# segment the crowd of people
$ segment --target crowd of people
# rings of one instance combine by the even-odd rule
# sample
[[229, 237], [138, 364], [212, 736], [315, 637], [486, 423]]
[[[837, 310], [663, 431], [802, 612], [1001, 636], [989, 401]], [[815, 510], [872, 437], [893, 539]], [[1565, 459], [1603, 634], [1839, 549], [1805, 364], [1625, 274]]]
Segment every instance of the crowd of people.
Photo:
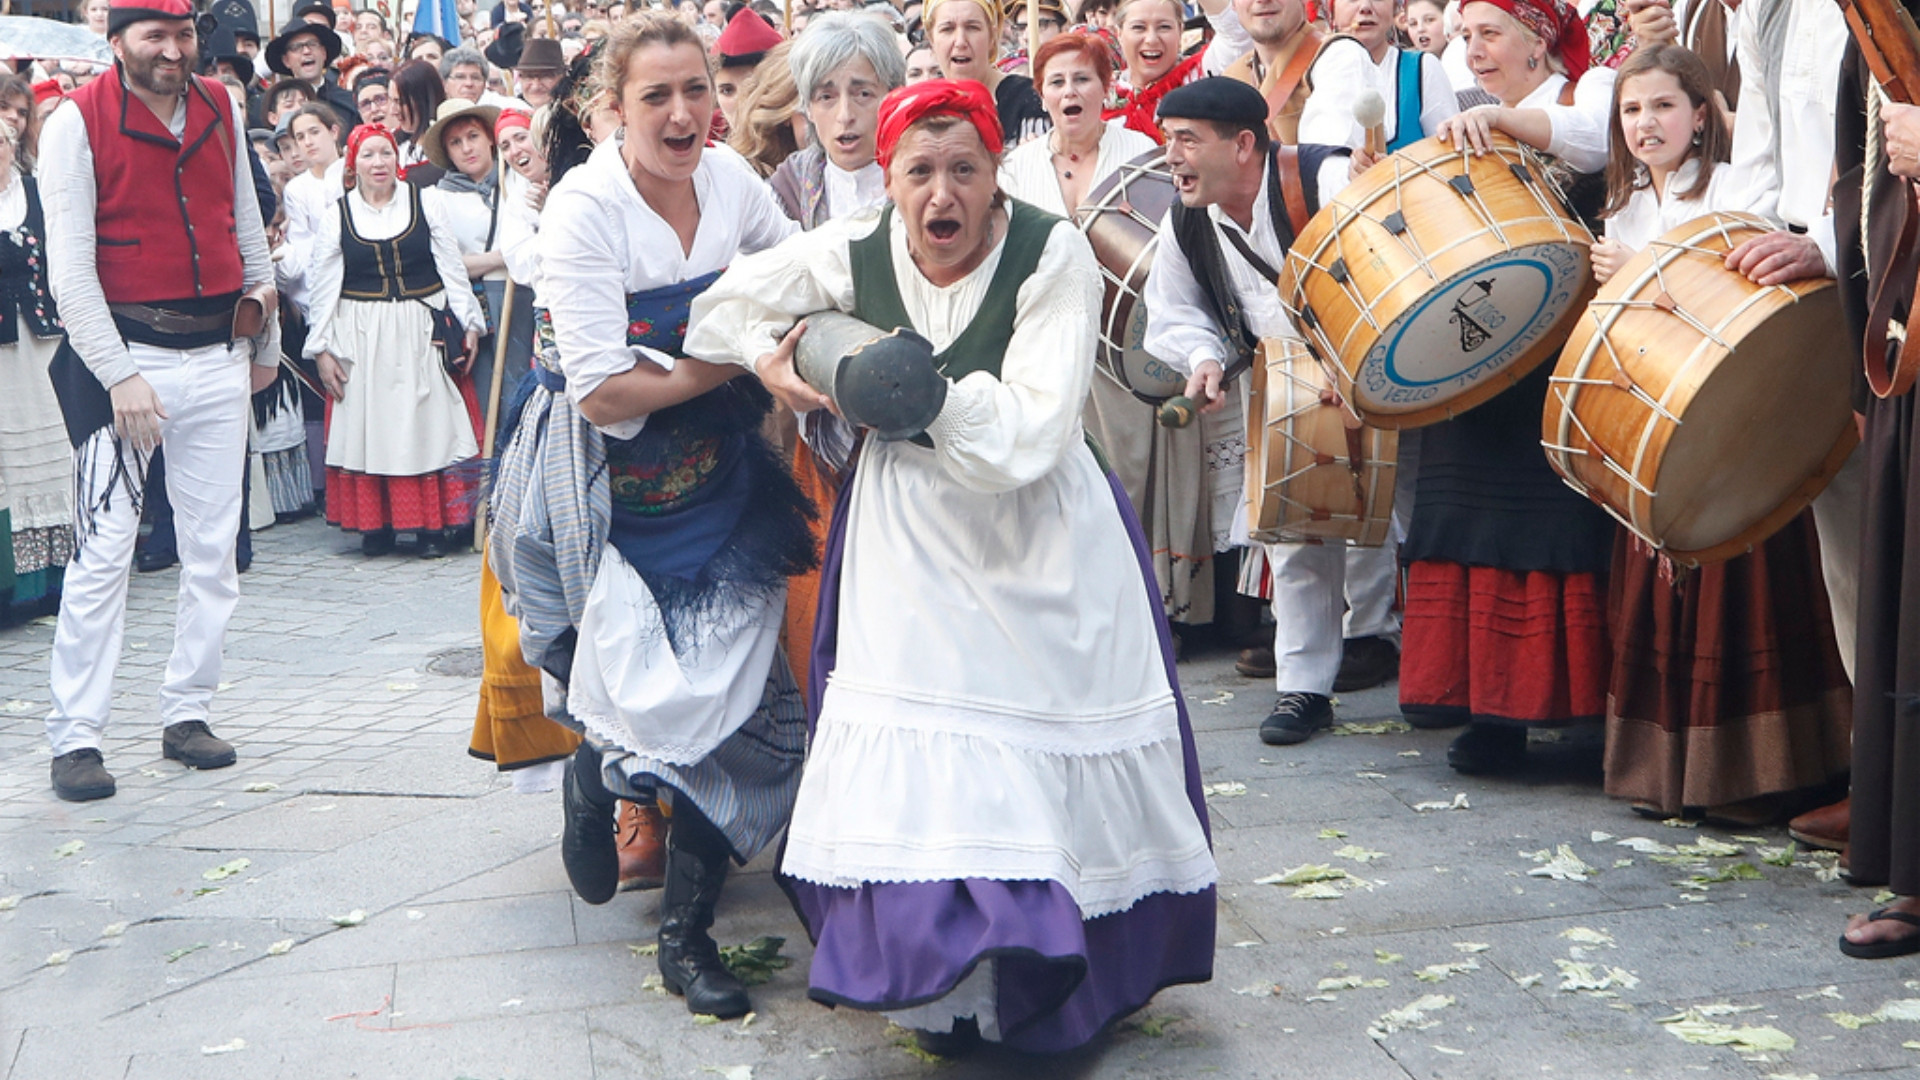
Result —
[[[1751, 827], [1780, 823], [1895, 900], [1848, 923], [1839, 948], [1861, 958], [1920, 953], [1920, 743], [1920, 515], [1913, 389], [1875, 390], [1916, 271], [1901, 216], [1920, 165], [1920, 113], [1876, 88], [1839, 7], [1824, 0], [996, 0], [526, 4], [396, 13], [303, 0], [270, 37], [247, 0], [86, 0], [81, 13], [116, 59], [20, 58], [0, 80], [0, 531], [0, 593], [8, 619], [58, 607], [49, 722], [55, 793], [79, 801], [115, 793], [100, 750], [131, 569], [181, 564], [180, 614], [161, 698], [165, 755], [201, 769], [236, 760], [207, 724], [248, 525], [321, 512], [371, 556], [444, 556], [486, 523], [480, 602], [486, 667], [471, 752], [565, 803], [561, 861], [584, 900], [661, 887], [660, 974], [695, 1013], [738, 1017], [750, 1004], [709, 933], [728, 870], [781, 843], [778, 874], [815, 945], [809, 990], [817, 1001], [886, 1013], [943, 1056], [987, 1039], [1038, 1052], [1078, 1047], [1167, 986], [1211, 977], [1216, 871], [1177, 663], [1183, 649], [1222, 647], [1277, 696], [1258, 737], [1295, 746], [1334, 726], [1338, 695], [1398, 680], [1401, 711], [1414, 728], [1459, 728], [1447, 758], [1463, 774], [1524, 771], [1531, 729], [1603, 724], [1605, 788], [1637, 813]], [[1518, 143], [1593, 236], [1591, 278], [1605, 283], [1671, 228], [1713, 211], [1763, 219], [1723, 263], [1758, 286], [1837, 278], [1861, 442], [1806, 511], [1736, 558], [1685, 568], [1561, 480], [1540, 442], [1551, 362], [1471, 410], [1401, 433], [1385, 545], [1253, 538], [1246, 473], [1262, 445], [1240, 373], [1259, 349], [1308, 336], [1278, 282], [1311, 218], [1388, 158], [1431, 139], [1470, 156]], [[911, 439], [858, 427], [795, 356], [819, 312], [915, 335], [944, 387], [936, 417]], [[1114, 299], [1087, 233], [1117, 181], [1154, 169], [1167, 190], [1130, 344], [1173, 372], [1199, 418], [1171, 427], [1104, 362]]]

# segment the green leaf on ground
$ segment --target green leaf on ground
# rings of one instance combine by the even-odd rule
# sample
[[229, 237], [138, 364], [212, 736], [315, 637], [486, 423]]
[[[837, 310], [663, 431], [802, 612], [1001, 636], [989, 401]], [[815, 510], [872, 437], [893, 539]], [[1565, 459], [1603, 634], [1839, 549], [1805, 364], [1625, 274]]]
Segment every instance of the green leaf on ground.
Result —
[[86, 846], [84, 841], [76, 839], [60, 845], [53, 850], [53, 857], [58, 858], [68, 858], [80, 852]]
[[724, 946], [720, 949], [721, 959], [732, 974], [746, 986], [754, 986], [767, 983], [777, 971], [790, 967], [791, 959], [780, 954], [785, 942], [785, 937], [763, 936], [739, 946]]
[[245, 871], [251, 866], [250, 859], [241, 857], [202, 872], [202, 878], [208, 881], [219, 881]]
[[1742, 1055], [1791, 1051], [1796, 1045], [1795, 1038], [1772, 1026], [1736, 1026], [1705, 1018], [1696, 1009], [1656, 1020], [1679, 1039], [1696, 1045], [1729, 1046]]
[[174, 963], [186, 956], [210, 947], [207, 943], [201, 942], [193, 945], [180, 948], [167, 952], [165, 959], [168, 964]]

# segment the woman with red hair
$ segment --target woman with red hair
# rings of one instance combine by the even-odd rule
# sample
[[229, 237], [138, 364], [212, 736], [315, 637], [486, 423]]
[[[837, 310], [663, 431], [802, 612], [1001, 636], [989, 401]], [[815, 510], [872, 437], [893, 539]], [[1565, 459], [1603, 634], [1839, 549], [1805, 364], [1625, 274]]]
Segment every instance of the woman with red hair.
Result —
[[1111, 90], [1114, 73], [1106, 41], [1088, 32], [1070, 32], [1045, 43], [1034, 58], [1032, 74], [1053, 127], [1045, 137], [1033, 139], [1007, 154], [999, 179], [1007, 193], [1049, 212], [1070, 218], [1094, 187], [1124, 163], [1155, 147], [1154, 139], [1119, 123], [1102, 121], [1101, 107]]

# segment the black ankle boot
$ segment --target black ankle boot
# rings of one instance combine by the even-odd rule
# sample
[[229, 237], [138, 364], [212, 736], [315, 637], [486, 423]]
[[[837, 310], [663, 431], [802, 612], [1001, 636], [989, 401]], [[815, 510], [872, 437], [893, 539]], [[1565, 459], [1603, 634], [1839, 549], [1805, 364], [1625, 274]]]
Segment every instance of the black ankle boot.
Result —
[[619, 881], [619, 860], [615, 826], [616, 802], [600, 779], [601, 755], [585, 741], [567, 762], [563, 787], [563, 831], [561, 845], [563, 864], [576, 893], [589, 904], [605, 904], [617, 893]]
[[723, 964], [717, 946], [708, 932], [713, 923], [715, 906], [727, 873], [730, 855], [726, 838], [699, 814], [688, 799], [676, 800], [668, 836], [668, 852], [658, 944], [658, 964], [666, 989], [684, 996], [690, 1013], [729, 1019], [745, 1015], [752, 1009], [745, 987]]

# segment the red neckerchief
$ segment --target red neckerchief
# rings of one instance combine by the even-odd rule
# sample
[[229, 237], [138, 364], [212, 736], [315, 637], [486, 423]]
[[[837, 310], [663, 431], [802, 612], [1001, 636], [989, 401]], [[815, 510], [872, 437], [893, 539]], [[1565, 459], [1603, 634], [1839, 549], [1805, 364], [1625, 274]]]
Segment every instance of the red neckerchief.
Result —
[[1164, 140], [1157, 123], [1157, 107], [1166, 94], [1188, 82], [1201, 63], [1205, 53], [1203, 49], [1187, 57], [1144, 90], [1122, 92], [1119, 103], [1116, 107], [1103, 110], [1102, 119], [1124, 118], [1124, 126], [1147, 135], [1160, 145]]

